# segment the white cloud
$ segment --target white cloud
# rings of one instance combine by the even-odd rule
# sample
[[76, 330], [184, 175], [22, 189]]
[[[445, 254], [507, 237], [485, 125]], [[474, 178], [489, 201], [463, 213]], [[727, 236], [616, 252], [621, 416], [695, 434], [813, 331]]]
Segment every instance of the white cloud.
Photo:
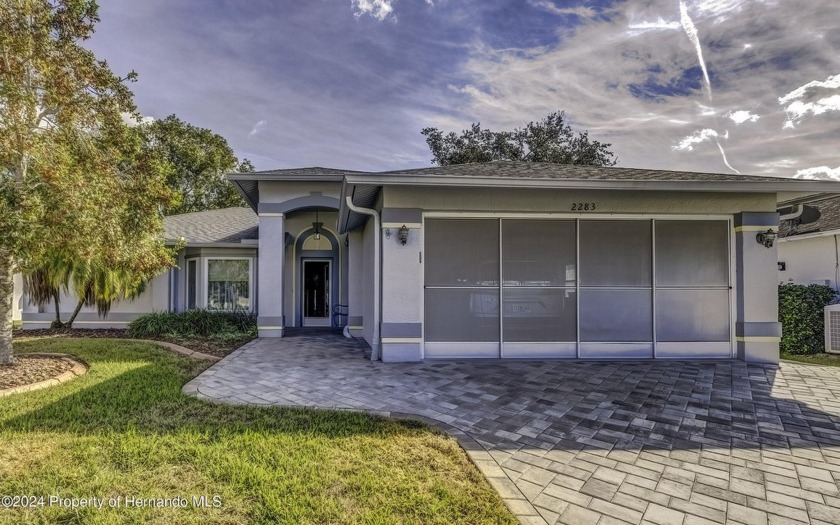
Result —
[[[395, 0], [351, 0], [351, 6], [355, 11], [356, 19], [364, 15], [368, 15], [382, 22], [389, 17], [396, 22], [396, 17], [393, 5]], [[435, 0], [425, 0], [425, 3], [430, 6], [435, 6]]]
[[682, 26], [679, 21], [666, 21], [661, 16], [655, 21], [647, 21], [631, 23], [628, 26], [631, 33], [641, 33], [649, 31], [674, 30], [679, 30]]
[[818, 166], [820, 167], [815, 167], [798, 170], [794, 176], [794, 178], [801, 179], [823, 179], [840, 180], [840, 166], [833, 169], [827, 166]]
[[253, 127], [247, 136], [250, 138], [260, 133], [267, 127], [268, 123], [266, 120], [259, 120]]
[[140, 125], [144, 125], [153, 123], [156, 119], [150, 116], [139, 115], [139, 118], [132, 114], [124, 111], [121, 115], [124, 123], [129, 126], [132, 127]]
[[759, 120], [760, 116], [752, 113], [748, 110], [737, 110], [728, 112], [725, 116], [737, 124], [741, 124], [747, 122], [755, 122]]
[[[729, 159], [741, 172], [790, 177], [800, 168], [836, 164], [836, 136], [840, 136], [840, 120], [823, 118], [804, 129], [781, 130], [788, 116], [778, 101], [781, 86], [798, 87], [791, 79], [826, 79], [825, 64], [836, 62], [836, 45], [828, 46], [829, 28], [840, 28], [817, 4], [745, 0], [739, 9], [735, 3], [705, 4], [705, 10], [686, 0], [687, 7], [702, 42], [715, 42], [716, 46], [702, 49], [711, 77], [716, 79], [713, 106], [705, 95], [705, 80], [698, 74], [704, 93], [698, 93], [696, 87], [674, 96], [656, 96], [658, 88], [667, 91], [692, 68], [699, 70], [697, 51], [680, 26], [670, 29], [681, 14], [675, 0], [630, 0], [617, 6], [609, 17], [598, 17], [578, 26], [555, 43], [527, 49], [495, 50], [479, 41], [473, 45], [470, 58], [462, 68], [463, 80], [450, 79], [452, 97], [447, 115], [430, 118], [428, 125], [458, 131], [477, 121], [492, 129], [509, 129], [540, 118], [553, 111], [565, 109], [572, 127], [589, 130], [591, 138], [611, 143], [621, 166], [715, 172], [727, 171]], [[714, 139], [692, 144], [693, 150], [672, 148], [698, 130], [711, 129], [722, 135], [729, 126], [728, 139], [718, 138], [729, 158], [725, 161]], [[814, 40], [813, 33], [802, 28], [819, 28], [827, 34], [825, 42]], [[751, 117], [738, 126], [731, 116], [738, 120], [746, 109]], [[779, 66], [778, 57], [791, 57], [790, 65]], [[715, 12], [725, 13], [728, 18], [719, 24]], [[643, 31], [645, 25], [663, 29]], [[745, 52], [744, 41], [753, 45]]]
[[[840, 75], [829, 76], [825, 81], [812, 81], [792, 91], [778, 99], [779, 103], [783, 106], [788, 118], [784, 128], [790, 128], [797, 124], [810, 113], [815, 116], [832, 111], [840, 111]], [[832, 91], [837, 92], [832, 95]]]
[[713, 129], [707, 128], [708, 129], [698, 130], [682, 139], [678, 144], [672, 146], [672, 149], [676, 151], [692, 151], [696, 145], [706, 142], [716, 141], [719, 137], [728, 138], [728, 133], [721, 135]]
[[536, 1], [532, 0], [528, 2], [533, 6], [557, 15], [575, 15], [584, 18], [593, 18], [597, 13], [594, 9], [585, 6], [567, 7], [560, 8], [551, 1], [543, 0]]
[[698, 31], [692, 19], [689, 15], [686, 3], [682, 0], [680, 2], [680, 22], [688, 38], [694, 46], [707, 88], [710, 102], [712, 98], [712, 88], [706, 64], [703, 56], [702, 47], [700, 43]]
[[384, 20], [393, 14], [393, 0], [351, 0], [351, 5], [355, 11], [355, 16], [358, 18], [364, 15], [368, 15], [380, 21]]

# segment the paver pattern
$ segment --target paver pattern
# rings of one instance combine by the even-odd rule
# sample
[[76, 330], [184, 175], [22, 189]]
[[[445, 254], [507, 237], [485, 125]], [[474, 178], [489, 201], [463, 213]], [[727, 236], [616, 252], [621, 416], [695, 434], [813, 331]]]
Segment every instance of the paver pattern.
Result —
[[373, 363], [366, 359], [367, 346], [329, 333], [253, 341], [220, 361], [184, 387], [185, 392], [206, 399], [224, 402], [365, 410], [393, 415], [414, 414], [440, 424], [454, 435], [522, 523], [612, 524], [616, 523], [699, 524], [722, 523], [765, 524], [840, 523], [840, 369], [787, 363], [775, 367], [734, 361], [622, 362], [459, 360], [403, 364]]

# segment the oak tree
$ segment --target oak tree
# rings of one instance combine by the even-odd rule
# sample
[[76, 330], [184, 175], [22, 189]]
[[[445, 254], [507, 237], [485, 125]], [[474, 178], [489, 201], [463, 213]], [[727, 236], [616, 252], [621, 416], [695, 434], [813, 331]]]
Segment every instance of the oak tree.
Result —
[[98, 16], [96, 3], [90, 0], [8, 0], [0, 3], [0, 118], [0, 364], [12, 362], [12, 323], [13, 273], [44, 267], [47, 261], [139, 272], [156, 273], [172, 264], [172, 253], [162, 244], [162, 208], [173, 202], [173, 196], [165, 182], [166, 166], [125, 119], [138, 117], [127, 82], [135, 79], [133, 72], [122, 79], [81, 44], [92, 35]]
[[590, 139], [587, 131], [575, 132], [567, 122], [565, 112], [555, 112], [536, 122], [530, 122], [523, 127], [508, 131], [497, 132], [482, 128], [480, 123], [473, 123], [469, 129], [462, 131], [460, 135], [453, 132], [445, 134], [437, 128], [429, 127], [423, 129], [422, 133], [433, 156], [432, 164], [445, 165], [503, 160], [592, 165], [599, 166], [611, 166], [617, 163], [615, 156], [610, 150], [611, 144]]

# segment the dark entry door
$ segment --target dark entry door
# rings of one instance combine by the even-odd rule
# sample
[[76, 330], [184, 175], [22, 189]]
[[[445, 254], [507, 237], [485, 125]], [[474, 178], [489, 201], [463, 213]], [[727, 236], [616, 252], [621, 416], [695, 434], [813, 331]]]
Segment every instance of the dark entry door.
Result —
[[331, 261], [325, 260], [305, 260], [303, 264], [303, 326], [330, 326], [330, 279]]

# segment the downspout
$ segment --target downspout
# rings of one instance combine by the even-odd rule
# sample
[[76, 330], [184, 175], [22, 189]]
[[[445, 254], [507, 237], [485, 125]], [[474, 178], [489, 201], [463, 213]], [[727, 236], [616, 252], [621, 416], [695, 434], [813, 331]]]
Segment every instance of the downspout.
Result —
[[780, 215], [780, 222], [786, 220], [791, 220], [799, 218], [803, 214], [805, 207], [801, 204], [792, 207], [791, 213]]
[[835, 290], [836, 291], [840, 292], [840, 248], [838, 245], [838, 235], [836, 234], [834, 235], [835, 253]]
[[380, 336], [381, 300], [381, 238], [380, 217], [377, 211], [373, 209], [358, 207], [353, 204], [351, 195], [346, 195], [346, 202], [349, 209], [355, 212], [373, 217], [374, 223], [374, 315], [373, 340], [371, 344], [371, 361], [378, 361], [380, 358], [380, 348], [381, 340]]

